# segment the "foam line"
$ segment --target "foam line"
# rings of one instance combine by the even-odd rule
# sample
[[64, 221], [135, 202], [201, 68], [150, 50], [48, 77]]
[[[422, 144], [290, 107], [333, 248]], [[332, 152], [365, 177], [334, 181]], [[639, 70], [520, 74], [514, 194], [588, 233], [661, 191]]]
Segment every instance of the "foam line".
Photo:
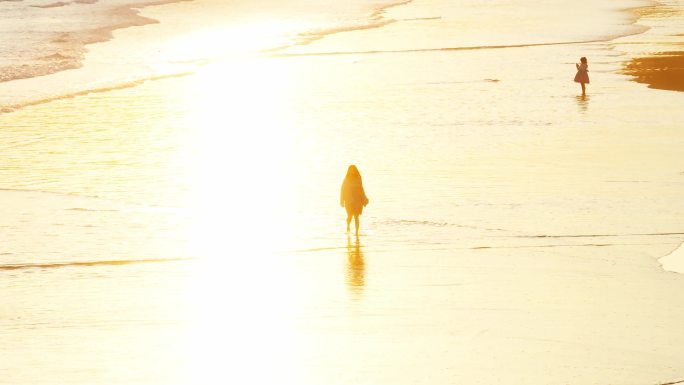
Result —
[[31, 7], [38, 8], [51, 8], [62, 7], [70, 4], [71, 3], [63, 2], [54, 2], [56, 3], [52, 3], [44, 5], [31, 5]]
[[672, 272], [684, 274], [684, 242], [682, 242], [676, 248], [666, 255], [657, 259], [664, 270]]
[[510, 236], [506, 237], [521, 238], [585, 238], [608, 237], [638, 236], [667, 236], [684, 235], [684, 232], [667, 232], [663, 233], [637, 233], [615, 234], [587, 234], [565, 235], [530, 235]]
[[677, 381], [664, 383], [658, 384], [661, 385], [671, 385], [684, 384], [684, 380], [681, 380]]
[[[5, 82], [49, 75], [71, 69], [77, 69], [82, 67], [87, 45], [109, 41], [113, 38], [113, 31], [125, 28], [159, 23], [158, 20], [140, 15], [140, 9], [146, 7], [193, 0], [159, 0], [157, 1], [143, 1], [133, 2], [110, 9], [109, 14], [120, 21], [85, 30], [64, 32], [57, 38], [52, 40], [51, 43], [67, 43], [75, 56], [67, 56], [68, 59], [56, 57], [51, 60], [47, 60], [43, 57], [44, 64], [40, 65], [18, 66], [6, 66], [0, 69], [0, 82]], [[55, 8], [59, 8], [73, 4], [79, 4], [84, 5], [97, 3], [97, 0], [77, 0], [70, 2], [59, 1], [43, 5], [30, 5], [30, 7], [43, 9], [47, 12]]]
[[146, 82], [151, 81], [173, 78], [178, 78], [190, 75], [193, 72], [182, 72], [180, 73], [156, 76], [144, 78], [106, 87], [94, 88], [84, 90], [40, 99], [33, 100], [17, 104], [9, 105], [0, 105], [0, 114], [13, 112], [22, 108], [49, 103], [55, 101], [69, 99], [95, 93], [102, 93], [117, 90], [136, 87]]
[[192, 260], [189, 258], [170, 258], [166, 259], [150, 259], [128, 260], [117, 260], [95, 261], [66, 262], [60, 263], [30, 264], [14, 264], [0, 265], [0, 270], [38, 269], [47, 269], [69, 267], [94, 266], [113, 266], [146, 263], [155, 263], [170, 262], [185, 261]]
[[465, 51], [475, 50], [496, 49], [521, 48], [545, 46], [567, 45], [606, 42], [615, 39], [612, 37], [607, 39], [603, 39], [563, 42], [538, 43], [524, 44], [498, 45], [468, 46], [462, 47], [450, 47], [400, 50], [380, 50], [358, 51], [328, 52], [296, 53], [272, 53], [267, 56], [274, 57], [295, 57], [318, 56], [353, 55], [391, 54], [398, 53], [413, 53], [436, 52]]

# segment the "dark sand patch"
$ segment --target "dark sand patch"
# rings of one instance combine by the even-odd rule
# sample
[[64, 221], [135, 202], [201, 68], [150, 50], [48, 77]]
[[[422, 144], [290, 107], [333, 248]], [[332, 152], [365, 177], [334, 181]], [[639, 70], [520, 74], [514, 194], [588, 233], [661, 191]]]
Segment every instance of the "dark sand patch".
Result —
[[678, 51], [676, 52], [667, 52], [659, 53], [653, 56], [635, 58], [626, 64], [622, 72], [626, 74], [634, 77], [634, 81], [645, 84], [650, 88], [678, 91], [684, 92], [684, 52]]

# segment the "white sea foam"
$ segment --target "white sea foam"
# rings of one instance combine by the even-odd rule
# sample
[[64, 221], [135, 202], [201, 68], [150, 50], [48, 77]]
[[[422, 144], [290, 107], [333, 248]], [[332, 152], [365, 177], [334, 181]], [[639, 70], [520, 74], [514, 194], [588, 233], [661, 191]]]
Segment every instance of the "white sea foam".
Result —
[[0, 4], [0, 19], [4, 20], [0, 28], [0, 82], [46, 75], [70, 69], [79, 68], [86, 52], [86, 45], [111, 40], [113, 30], [157, 22], [139, 15], [138, 9], [153, 4], [159, 4], [159, 1], [145, 1], [117, 0], [101, 2], [94, 0], [81, 0], [50, 2], [34, 0], [6, 1]]
[[684, 274], [684, 244], [682, 244], [674, 250], [669, 254], [659, 259], [659, 261], [665, 270]]
[[[357, 29], [374, 28], [383, 25], [382, 11], [401, 2], [356, 0], [332, 6], [326, 2], [312, 2], [293, 0], [286, 3], [273, 1], [255, 3], [208, 0], [185, 1], [181, 0], [143, 1], [120, 0], [110, 1], [79, 0], [59, 2], [25, 0], [0, 3], [0, 75], [0, 114], [25, 106], [106, 89], [114, 89], [147, 80], [186, 72], [210, 60], [238, 54], [283, 48], [316, 40], [327, 34]], [[122, 29], [156, 24], [160, 19], [163, 25], [121, 33]], [[93, 44], [112, 40], [115, 33], [119, 38], [95, 49]], [[82, 69], [65, 75], [63, 71]]]

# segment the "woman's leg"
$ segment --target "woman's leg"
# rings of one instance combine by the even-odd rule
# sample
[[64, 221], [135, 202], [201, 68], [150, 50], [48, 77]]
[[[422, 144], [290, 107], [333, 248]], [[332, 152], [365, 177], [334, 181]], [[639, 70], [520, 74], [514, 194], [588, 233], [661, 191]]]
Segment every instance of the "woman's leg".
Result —
[[355, 229], [356, 233], [354, 234], [358, 235], [359, 229], [359, 215], [355, 215], [354, 217], [355, 223]]
[[346, 222], [346, 231], [349, 232], [350, 230], [350, 225], [352, 216], [349, 212], [347, 215]]
[[580, 83], [581, 85], [582, 91], [582, 95], [585, 95], [586, 94], [585, 83]]

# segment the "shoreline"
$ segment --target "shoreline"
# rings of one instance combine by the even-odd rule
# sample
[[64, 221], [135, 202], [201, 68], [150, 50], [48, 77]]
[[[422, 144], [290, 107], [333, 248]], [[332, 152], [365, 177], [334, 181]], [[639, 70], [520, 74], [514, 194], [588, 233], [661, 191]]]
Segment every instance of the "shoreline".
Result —
[[[37, 73], [17, 73], [5, 76], [0, 73], [0, 83], [4, 83], [53, 75], [61, 72], [83, 68], [86, 56], [90, 52], [89, 47], [94, 44], [107, 42], [113, 40], [115, 31], [128, 28], [160, 23], [160, 20], [140, 15], [143, 8], [190, 1], [194, 0], [160, 0], [151, 2], [136, 2], [110, 9], [104, 13], [122, 21], [100, 27], [64, 32], [57, 32], [55, 36], [46, 43], [55, 45], [57, 52], [37, 58], [45, 62], [44, 68], [40, 68]], [[56, 3], [43, 6], [34, 6], [38, 8], [53, 8], [71, 5], [71, 3]], [[68, 53], [60, 52], [64, 50]], [[29, 66], [35, 70], [34, 66]]]
[[[80, 45], [74, 49], [80, 53], [65, 68], [54, 68], [50, 71], [36, 76], [23, 76], [0, 82], [0, 94], [6, 95], [7, 102], [0, 98], [0, 115], [13, 112], [23, 108], [84, 95], [137, 86], [146, 82], [175, 77], [186, 76], [209, 64], [225, 60], [231, 56], [240, 57], [257, 55], [307, 44], [327, 36], [345, 32], [350, 28], [336, 28], [295, 31], [287, 45], [264, 49], [255, 47], [253, 51], [243, 51], [229, 52], [217, 51], [213, 55], [174, 60], [167, 58], [158, 63], [142, 62], [126, 65], [131, 67], [126, 75], [105, 79], [96, 75], [106, 73], [107, 69], [101, 63], [116, 57], [115, 50], [120, 50], [136, 40], [134, 27], [142, 27], [159, 25], [158, 29], [150, 30], [152, 35], [158, 38], [168, 37], [163, 32], [174, 31], [173, 20], [184, 16], [183, 9], [155, 11], [155, 7], [188, 3], [197, 3], [197, 0], [162, 0], [149, 2], [137, 2], [111, 9], [108, 13], [131, 21], [79, 32], [86, 38], [81, 38]], [[403, 5], [414, 0], [401, 0], [374, 7], [371, 13], [366, 15], [368, 24], [359, 26], [360, 29], [377, 28], [393, 21], [382, 17], [389, 8]], [[68, 85], [66, 89], [52, 89], [53, 84], [62, 87]], [[64, 56], [55, 54], [53, 58], [61, 58]], [[162, 44], [163, 40], [157, 40], [156, 44]], [[212, 26], [219, 28], [214, 20]], [[163, 17], [170, 16], [170, 22]], [[169, 48], [159, 45], [159, 49]], [[135, 56], [143, 52], [134, 52]]]
[[[82, 42], [83, 53], [67, 68], [37, 76], [20, 78], [0, 83], [0, 87], [13, 88], [14, 82], [21, 88], [25, 81], [30, 90], [44, 89], [42, 80], [34, 79], [48, 79], [48, 83], [54, 78], [55, 83], [68, 84], [76, 84], [76, 87], [51, 94], [36, 96], [34, 92], [28, 92], [26, 96], [19, 96], [15, 102], [4, 103], [0, 100], [0, 115], [12, 112], [25, 107], [92, 93], [98, 93], [121, 88], [133, 87], [145, 82], [190, 74], [197, 70], [196, 65], [185, 65], [180, 68], [167, 68], [164, 72], [135, 74], [127, 79], [113, 79], [104, 85], [92, 80], [79, 84], [80, 77], [74, 73], [88, 68], [88, 61], [98, 61], [97, 55], [90, 46], [109, 43], [118, 40], [113, 32], [136, 27], [157, 24], [164, 24], [164, 20], [147, 14], [146, 8], [171, 4], [191, 3], [195, 0], [163, 0], [148, 3], [139, 2], [115, 8], [109, 12], [121, 15], [132, 20], [128, 23], [120, 24], [82, 32], [88, 37]], [[317, 42], [331, 36], [342, 35], [346, 32], [378, 29], [402, 20], [391, 17], [392, 10], [411, 6], [414, 0], [406, 0], [380, 6], [368, 16], [370, 25], [361, 26], [357, 29], [333, 28], [321, 31], [304, 31], [297, 34], [290, 45], [254, 52], [269, 57], [287, 57], [341, 55], [354, 55], [388, 53], [479, 50], [561, 45], [570, 45], [609, 42], [622, 38], [642, 34], [648, 31], [651, 27], [638, 24], [642, 16], [638, 10], [654, 7], [658, 7], [660, 3], [648, 0], [646, 5], [641, 5], [615, 9], [614, 12], [632, 14], [628, 24], [636, 29], [622, 34], [602, 37], [596, 39], [539, 43], [528, 43], [505, 45], [491, 45], [435, 48], [421, 48], [405, 50], [352, 51], [348, 52], [298, 52], [296, 48], [313, 45]], [[648, 86], [656, 88], [680, 91], [684, 90], [684, 79], [674, 89], [653, 85]], [[638, 79], [663, 78], [660, 74], [652, 75], [644, 72], [649, 69], [645, 68], [640, 72], [645, 74]], [[207, 64], [216, 59], [206, 59]], [[660, 64], [650, 60], [650, 65]], [[295, 52], [287, 52], [291, 48]]]
[[[123, 18], [133, 18], [127, 23], [112, 21], [112, 25], [99, 28], [88, 29], [78, 32], [74, 42], [68, 42], [69, 36], [63, 37], [65, 44], [79, 44], [71, 48], [78, 51], [79, 55], [75, 55], [67, 68], [56, 68], [49, 73], [36, 76], [21, 77], [8, 81], [0, 81], [0, 116], [32, 106], [94, 93], [98, 93], [135, 86], [150, 81], [175, 76], [182, 76], [188, 72], [189, 65], [180, 65], [153, 71], [151, 66], [128, 61], [117, 54], [131, 41], [135, 41], [135, 35], [143, 31], [132, 27], [148, 27], [163, 24], [159, 20], [143, 13], [143, 9], [184, 4], [195, 0], [163, 0], [146, 2], [139, 1], [107, 10], [106, 14], [119, 15], [119, 21]], [[117, 72], [112, 76], [112, 66], [117, 67]], [[135, 57], [143, 52], [133, 52]], [[62, 56], [54, 54], [55, 59]]]

